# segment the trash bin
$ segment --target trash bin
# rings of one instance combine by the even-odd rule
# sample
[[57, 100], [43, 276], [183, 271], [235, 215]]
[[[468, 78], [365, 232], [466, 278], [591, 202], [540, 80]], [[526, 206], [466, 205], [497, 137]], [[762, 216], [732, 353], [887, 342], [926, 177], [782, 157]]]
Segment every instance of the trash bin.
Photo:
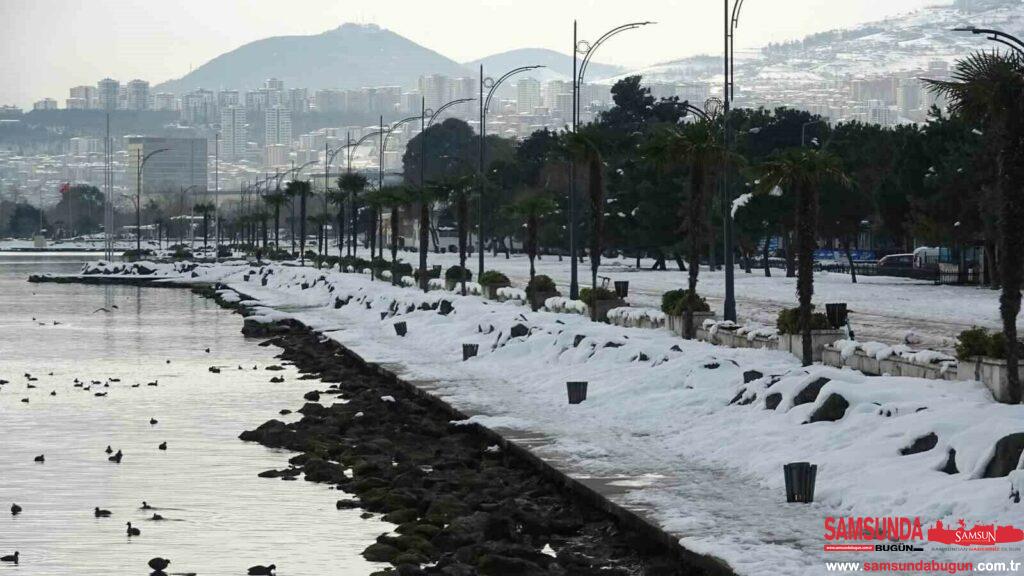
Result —
[[477, 356], [479, 347], [479, 345], [477, 344], [464, 343], [462, 346], [463, 352], [463, 360], [465, 361], [473, 357]]
[[629, 282], [627, 281], [615, 281], [614, 286], [615, 292], [619, 299], [623, 299], [628, 296]]
[[806, 462], [797, 462], [784, 465], [784, 474], [787, 502], [809, 503], [813, 502], [815, 486], [817, 466]]
[[567, 388], [569, 404], [579, 404], [586, 400], [588, 384], [587, 382], [567, 382]]
[[830, 324], [833, 329], [838, 329], [846, 325], [848, 321], [848, 312], [846, 303], [826, 303], [826, 315]]

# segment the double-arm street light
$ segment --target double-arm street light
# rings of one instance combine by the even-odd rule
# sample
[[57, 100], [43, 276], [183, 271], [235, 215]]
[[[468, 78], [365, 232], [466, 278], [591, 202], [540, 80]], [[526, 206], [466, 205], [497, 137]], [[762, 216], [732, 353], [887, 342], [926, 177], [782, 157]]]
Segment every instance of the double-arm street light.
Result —
[[[596, 50], [605, 42], [612, 37], [622, 32], [640, 28], [654, 23], [649, 21], [624, 24], [608, 31], [592, 43], [578, 39], [578, 24], [574, 20], [573, 29], [573, 83], [572, 114], [572, 130], [575, 134], [578, 128], [580, 113], [580, 90], [583, 86], [586, 70]], [[570, 159], [569, 223], [570, 265], [570, 298], [575, 299], [579, 298], [576, 227], [577, 229], [576, 217], [575, 162]], [[582, 55], [582, 62], [577, 61]]]
[[[378, 167], [378, 191], [383, 190], [384, 170], [384, 156], [386, 152], [388, 141], [394, 132], [403, 125], [414, 121], [421, 118], [419, 115], [405, 118], [393, 123], [385, 129], [382, 115], [380, 121], [380, 130], [383, 135], [380, 139]], [[383, 240], [382, 223], [379, 229], [381, 255], [382, 259], [384, 249]], [[396, 285], [400, 284], [400, 278], [397, 278], [397, 274], [393, 274], [392, 283]], [[391, 230], [391, 234], [393, 239], [397, 233], [397, 230]]]
[[142, 148], [137, 148], [137, 179], [136, 202], [136, 250], [137, 254], [141, 255], [141, 208], [142, 186], [142, 174], [145, 163], [152, 157], [157, 154], [170, 150], [169, 148], [163, 148], [155, 150], [142, 157]]
[[989, 35], [988, 39], [992, 41], [998, 42], [1007, 46], [1021, 56], [1024, 56], [1024, 41], [1008, 33], [999, 30], [982, 28], [978, 28], [973, 26], [962, 27], [954, 28], [953, 31], [958, 32], [969, 32], [976, 35], [984, 34]]
[[[364, 135], [356, 141], [352, 143], [350, 132], [346, 136], [346, 170], [349, 174], [351, 171], [352, 159], [356, 149], [362, 144], [371, 139], [382, 136], [382, 131], [374, 131]], [[358, 214], [356, 206], [356, 202], [355, 191], [353, 191], [351, 202], [351, 234], [353, 255], [355, 255], [357, 239], [357, 232]], [[369, 260], [373, 259], [372, 253]]]
[[[478, 277], [484, 274], [484, 197], [486, 177], [484, 171], [486, 140], [486, 118], [491, 100], [496, 91], [504, 81], [513, 76], [527, 71], [545, 67], [540, 65], [524, 66], [510, 70], [496, 80], [489, 77], [484, 77], [483, 65], [480, 66], [479, 127], [479, 165], [478, 234], [479, 245], [478, 264]], [[485, 99], [484, 92], [486, 87], [488, 91]]]
[[420, 287], [426, 293], [429, 289], [429, 279], [426, 272], [429, 219], [430, 204], [426, 197], [425, 185], [426, 149], [427, 131], [444, 111], [456, 105], [473, 101], [475, 98], [463, 98], [450, 101], [442, 105], [436, 110], [427, 109], [425, 105], [425, 97], [421, 97], [421, 111], [420, 120], [421, 124], [420, 139], [420, 165], [419, 184], [421, 192], [420, 205], [420, 220], [421, 224], [418, 236], [419, 254]]
[[721, 179], [722, 193], [722, 211], [724, 243], [725, 292], [723, 316], [725, 320], [736, 321], [737, 316], [736, 309], [734, 271], [734, 251], [733, 224], [730, 210], [732, 198], [728, 175], [727, 157], [730, 144], [729, 123], [730, 104], [734, 96], [735, 85], [734, 80], [734, 52], [735, 32], [739, 25], [739, 18], [744, 0], [724, 0], [724, 74], [723, 99], [723, 142], [726, 152], [723, 156], [723, 167]]

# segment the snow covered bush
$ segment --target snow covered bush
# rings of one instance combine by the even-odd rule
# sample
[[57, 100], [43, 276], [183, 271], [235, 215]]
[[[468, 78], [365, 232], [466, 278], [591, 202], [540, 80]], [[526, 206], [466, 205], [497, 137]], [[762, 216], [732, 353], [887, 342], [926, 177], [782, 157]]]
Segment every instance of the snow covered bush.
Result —
[[[777, 328], [780, 334], [800, 334], [799, 308], [789, 308], [779, 312], [777, 320]], [[812, 313], [810, 330], [826, 330], [831, 328], [827, 316], [822, 313]]]

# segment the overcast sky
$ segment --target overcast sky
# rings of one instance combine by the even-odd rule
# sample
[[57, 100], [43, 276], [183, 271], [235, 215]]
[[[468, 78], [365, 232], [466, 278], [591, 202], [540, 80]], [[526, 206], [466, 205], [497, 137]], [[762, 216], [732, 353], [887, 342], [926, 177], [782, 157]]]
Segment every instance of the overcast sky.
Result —
[[[208, 0], [0, 0], [0, 79], [0, 103], [30, 107], [32, 102], [48, 95], [63, 104], [69, 86], [92, 83], [106, 76], [125, 81], [138, 77], [155, 83], [182, 75], [218, 55], [253, 40], [276, 35], [316, 34], [346, 22], [377, 23], [460, 62], [519, 47], [543, 47], [569, 52], [573, 17], [580, 20], [581, 39], [591, 39], [609, 28], [628, 21], [653, 20], [659, 25], [623, 35], [605, 45], [595, 60], [635, 67], [700, 53], [721, 53], [723, 0], [644, 0], [639, 2], [590, 0]], [[929, 5], [948, 4], [950, 0], [746, 0], [736, 49], [755, 48], [769, 42], [798, 38], [811, 33], [889, 17]]]

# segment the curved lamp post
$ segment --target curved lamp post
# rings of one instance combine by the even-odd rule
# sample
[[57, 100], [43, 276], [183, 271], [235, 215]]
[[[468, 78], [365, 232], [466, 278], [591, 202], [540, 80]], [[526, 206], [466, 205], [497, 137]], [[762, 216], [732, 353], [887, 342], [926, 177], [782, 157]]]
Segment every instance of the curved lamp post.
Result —
[[[385, 129], [383, 123], [383, 116], [381, 116], [380, 131], [384, 136], [380, 139], [378, 169], [378, 190], [383, 190], [384, 166], [384, 155], [386, 151], [388, 141], [393, 133], [404, 124], [420, 119], [419, 115], [405, 118], [393, 123]], [[379, 224], [379, 234], [381, 254], [382, 259], [384, 251], [382, 224]], [[391, 283], [398, 285], [400, 279], [393, 277]], [[391, 233], [393, 237], [398, 232], [392, 229]]]
[[[478, 277], [483, 275], [485, 266], [484, 243], [484, 196], [485, 180], [484, 169], [486, 142], [486, 118], [493, 95], [503, 82], [513, 76], [527, 71], [546, 67], [541, 65], [534, 65], [518, 67], [507, 72], [496, 80], [490, 77], [484, 77], [483, 67], [481, 63], [480, 67], [479, 130], [479, 166], [478, 170], [479, 182], [478, 217], [478, 239], [479, 243], [478, 266]], [[484, 88], [489, 89], [485, 98], [484, 94]]]
[[[613, 36], [626, 31], [640, 28], [655, 23], [649, 21], [628, 23], [609, 30], [592, 43], [577, 38], [577, 23], [574, 19], [573, 30], [573, 75], [572, 128], [573, 132], [577, 131], [580, 113], [579, 92], [583, 85], [586, 71], [594, 54], [601, 45]], [[571, 277], [570, 282], [570, 298], [575, 300], [579, 297], [576, 229], [577, 228], [576, 215], [575, 162], [570, 160], [569, 224], [570, 264]], [[580, 54], [584, 58], [577, 68], [577, 58]]]
[[170, 148], [163, 148], [155, 150], [143, 156], [141, 147], [137, 151], [137, 180], [136, 203], [136, 234], [137, 254], [141, 254], [141, 207], [142, 185], [142, 174], [145, 163], [152, 157], [157, 154], [170, 150]]
[[[350, 133], [347, 133], [346, 140], [346, 145], [342, 148], [346, 149], [346, 172], [350, 174], [353, 154], [358, 147], [365, 142], [382, 134], [379, 130], [366, 134], [353, 143], [351, 140]], [[353, 255], [355, 255], [356, 248], [357, 228], [357, 211], [355, 203], [356, 200], [354, 191], [350, 202], [351, 206], [352, 247]], [[371, 253], [371, 261], [373, 256]]]
[[[729, 120], [730, 104], [734, 96], [734, 51], [735, 31], [739, 25], [739, 19], [744, 0], [724, 0], [724, 64], [723, 111], [723, 143], [727, 151], [730, 145], [729, 136]], [[728, 175], [725, 165], [726, 160], [723, 156], [723, 167], [721, 179], [722, 193], [722, 210], [724, 245], [725, 291], [723, 318], [730, 321], [736, 321], [736, 309], [734, 275], [734, 252], [733, 225], [730, 213], [731, 197]]]
[[978, 28], [974, 26], [969, 26], [965, 27], [960, 27], [952, 29], [952, 31], [959, 32], [969, 32], [976, 35], [983, 34], [989, 35], [989, 40], [1001, 43], [1007, 46], [1019, 55], [1024, 56], [1024, 41], [1008, 33], [998, 30], [992, 29]]
[[[436, 111], [425, 108], [425, 97], [421, 97], [421, 111], [420, 120], [421, 124], [420, 141], [420, 164], [419, 185], [421, 190], [420, 221], [429, 221], [429, 205], [425, 197], [425, 170], [427, 158], [425, 154], [427, 135], [427, 130], [444, 111], [453, 106], [475, 100], [474, 98], [463, 98], [450, 101], [440, 106]], [[419, 259], [420, 281], [421, 288], [426, 293], [429, 289], [429, 280], [426, 273], [427, 254], [426, 247], [428, 240], [428, 231], [426, 227], [422, 227], [419, 231]]]

